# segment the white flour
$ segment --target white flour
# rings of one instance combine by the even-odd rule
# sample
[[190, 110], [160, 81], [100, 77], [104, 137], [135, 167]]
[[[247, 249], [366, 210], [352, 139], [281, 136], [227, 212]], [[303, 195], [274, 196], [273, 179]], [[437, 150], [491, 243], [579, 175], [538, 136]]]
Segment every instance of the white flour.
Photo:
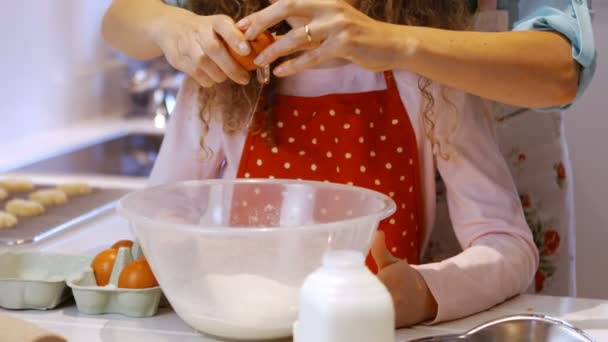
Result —
[[204, 296], [210, 302], [202, 304], [197, 308], [191, 303], [174, 303], [181, 317], [196, 328], [204, 332], [214, 335], [231, 338], [265, 339], [290, 336], [291, 332], [291, 327], [297, 316], [297, 303], [299, 292], [299, 288], [287, 286], [271, 279], [249, 274], [243, 274], [230, 276], [213, 274], [205, 277], [203, 286]]

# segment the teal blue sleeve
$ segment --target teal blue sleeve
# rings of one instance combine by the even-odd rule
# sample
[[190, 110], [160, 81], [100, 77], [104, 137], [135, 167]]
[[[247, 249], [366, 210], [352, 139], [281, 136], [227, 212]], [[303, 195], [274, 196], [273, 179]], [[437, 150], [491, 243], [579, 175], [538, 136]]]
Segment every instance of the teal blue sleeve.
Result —
[[163, 0], [163, 2], [169, 5], [185, 8], [187, 8], [187, 0]]
[[[574, 59], [578, 62], [581, 68], [577, 98], [581, 96], [590, 83], [596, 68], [596, 52], [593, 35], [590, 12], [586, 0], [520, 0], [518, 9], [519, 20], [514, 23], [513, 30], [549, 30], [559, 32], [571, 42]], [[549, 108], [545, 110], [567, 109], [571, 104], [557, 108]]]

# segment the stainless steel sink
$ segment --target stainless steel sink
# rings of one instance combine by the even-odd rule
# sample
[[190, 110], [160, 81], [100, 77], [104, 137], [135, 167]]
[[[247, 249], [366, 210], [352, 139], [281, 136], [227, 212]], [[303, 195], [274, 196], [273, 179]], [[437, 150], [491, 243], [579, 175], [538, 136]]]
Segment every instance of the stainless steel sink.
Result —
[[147, 177], [150, 173], [159, 151], [163, 136], [155, 134], [135, 134], [131, 133], [113, 138], [48, 158], [10, 171], [17, 172], [76, 174], [93, 174], [140, 177]]

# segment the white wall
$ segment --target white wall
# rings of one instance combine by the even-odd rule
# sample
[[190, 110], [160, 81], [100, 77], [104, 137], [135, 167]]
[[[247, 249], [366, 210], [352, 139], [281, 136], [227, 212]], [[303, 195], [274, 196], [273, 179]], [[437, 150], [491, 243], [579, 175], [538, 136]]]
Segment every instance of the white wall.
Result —
[[579, 296], [587, 297], [608, 298], [608, 0], [593, 0], [593, 6], [595, 11], [594, 26], [596, 42], [599, 53], [598, 69], [592, 85], [582, 99], [565, 114], [566, 133], [569, 140], [570, 155], [574, 170], [577, 241], [577, 275]]
[[0, 142], [4, 143], [17, 136], [21, 136], [60, 126], [104, 112], [122, 111], [126, 103], [122, 94], [116, 85], [125, 68], [101, 42], [99, 32], [101, 15], [112, 0], [20, 0], [3, 2], [0, 18]]

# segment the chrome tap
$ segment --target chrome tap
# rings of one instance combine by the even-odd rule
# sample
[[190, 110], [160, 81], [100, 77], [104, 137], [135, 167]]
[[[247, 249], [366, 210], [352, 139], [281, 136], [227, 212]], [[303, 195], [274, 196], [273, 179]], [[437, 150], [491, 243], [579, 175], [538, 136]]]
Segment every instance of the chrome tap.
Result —
[[177, 93], [184, 77], [182, 73], [177, 71], [169, 65], [164, 58], [159, 58], [149, 62], [142, 62], [131, 60], [127, 61], [130, 70], [129, 91], [131, 102], [131, 107], [127, 116], [151, 116], [154, 121], [156, 127], [163, 128], [168, 120], [175, 106]]

